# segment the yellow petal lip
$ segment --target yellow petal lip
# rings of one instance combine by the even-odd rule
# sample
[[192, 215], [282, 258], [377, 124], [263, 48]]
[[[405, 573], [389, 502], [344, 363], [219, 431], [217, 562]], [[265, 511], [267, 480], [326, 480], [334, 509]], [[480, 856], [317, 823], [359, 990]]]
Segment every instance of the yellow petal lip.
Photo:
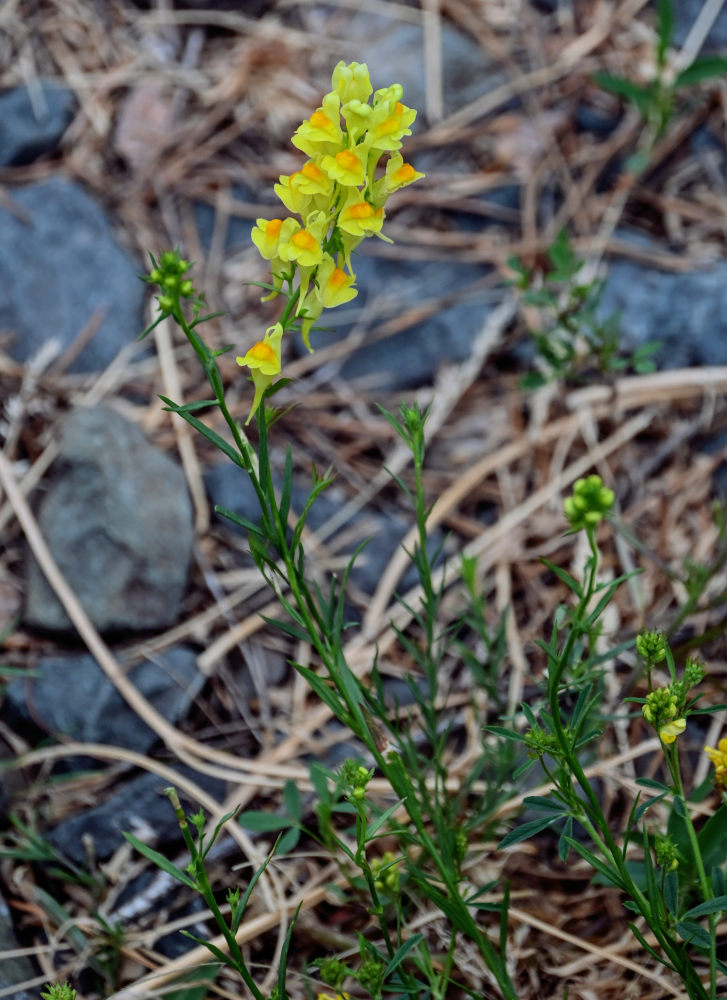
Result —
[[661, 739], [665, 744], [672, 744], [676, 739], [686, 728], [686, 720], [683, 718], [670, 721], [659, 729], [659, 735]]

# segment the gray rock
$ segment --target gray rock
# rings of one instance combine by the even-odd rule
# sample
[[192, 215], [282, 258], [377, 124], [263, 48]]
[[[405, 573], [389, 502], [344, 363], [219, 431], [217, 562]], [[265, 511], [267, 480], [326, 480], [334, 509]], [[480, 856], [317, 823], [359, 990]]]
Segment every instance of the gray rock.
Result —
[[[38, 989], [20, 989], [6, 994], [4, 991], [32, 979], [38, 974], [36, 969], [28, 957], [24, 956], [4, 957], [0, 963], [0, 989], [5, 1000], [38, 1000]], [[15, 935], [10, 912], [4, 898], [0, 894], [0, 954], [17, 949], [19, 945]]]
[[32, 92], [26, 87], [17, 87], [0, 94], [0, 166], [6, 166], [27, 164], [43, 154], [53, 150], [73, 118], [76, 107], [75, 95], [66, 87], [47, 80], [39, 80]]
[[[344, 361], [341, 370], [342, 377], [352, 380], [364, 379], [378, 391], [402, 390], [432, 383], [440, 364], [460, 363], [470, 356], [473, 340], [480, 331], [495, 303], [490, 292], [442, 307], [434, 315], [379, 341], [365, 342]], [[355, 304], [377, 299], [383, 288], [391, 306], [379, 312], [377, 323], [401, 313], [407, 306], [425, 304], [428, 300], [456, 292], [481, 279], [487, 274], [487, 268], [453, 261], [419, 262], [392, 260], [359, 254], [352, 259], [360, 295]], [[321, 322], [331, 324], [332, 330], [314, 330], [310, 337], [313, 347], [326, 346], [344, 337], [348, 331], [333, 311], [323, 314]], [[300, 351], [299, 337], [294, 342]]]
[[133, 341], [143, 327], [142, 312], [146, 286], [138, 279], [139, 265], [118, 244], [103, 209], [80, 186], [59, 176], [21, 187], [7, 189], [6, 193], [18, 207], [15, 213], [0, 205], [0, 328], [15, 334], [9, 352], [16, 361], [26, 361], [52, 336], [65, 348], [72, 343], [98, 309], [103, 316], [98, 330], [71, 367], [73, 372], [91, 372], [105, 369], [122, 347]]
[[[61, 822], [48, 836], [50, 843], [64, 855], [78, 865], [84, 865], [86, 858], [85, 839], [91, 838], [95, 855], [101, 861], [108, 859], [124, 842], [123, 832], [129, 832], [145, 840], [144, 831], [151, 831], [156, 844], [171, 843], [181, 838], [178, 823], [168, 798], [164, 792], [169, 782], [154, 773], [145, 773], [126, 782], [103, 803]], [[225, 784], [218, 779], [199, 774], [188, 768], [176, 768], [180, 772], [190, 777], [217, 800], [224, 798]], [[191, 811], [196, 811], [196, 804]]]
[[663, 272], [628, 259], [614, 261], [610, 266], [600, 306], [601, 315], [619, 314], [624, 348], [630, 351], [651, 341], [662, 341], [662, 346], [655, 358], [659, 367], [668, 368], [697, 365], [727, 365], [727, 262], [723, 261], [697, 272], [675, 273]]
[[[226, 459], [210, 467], [204, 475], [204, 481], [207, 492], [213, 506], [220, 506], [240, 515], [254, 524], [260, 524], [260, 509], [258, 499], [247, 472]], [[215, 515], [226, 527], [239, 532], [243, 530], [231, 520], [223, 515]]]
[[[85, 654], [42, 658], [34, 669], [34, 676], [28, 679], [18, 678], [8, 684], [3, 697], [3, 712], [7, 722], [17, 730], [29, 724], [40, 727], [46, 732], [89, 743], [100, 742], [144, 752], [150, 749], [158, 737], [125, 701], [91, 655]], [[196, 667], [196, 654], [191, 648], [179, 646], [170, 649], [151, 660], [146, 660], [129, 671], [128, 676], [136, 688], [172, 725], [184, 718], [205, 680]], [[60, 693], [70, 688], [73, 692], [73, 698], [60, 697]]]
[[[226, 225], [224, 244], [226, 251], [233, 251], [251, 246], [251, 231], [254, 224], [251, 220], [235, 215], [230, 215]], [[210, 248], [215, 228], [216, 218], [216, 210], [214, 205], [207, 202], [194, 202], [193, 212], [200, 244], [207, 252]], [[231, 198], [238, 202], [259, 204], [269, 197], [269, 191], [264, 191], [256, 195], [243, 185], [237, 183], [230, 191]], [[273, 217], [279, 209], [279, 203], [271, 204], [271, 213]]]
[[[147, 442], [137, 426], [104, 406], [74, 411], [65, 421], [56, 471], [38, 510], [40, 527], [62, 572], [99, 631], [114, 631], [166, 628], [176, 620], [186, 584], [193, 543], [192, 509], [182, 470], [169, 458]], [[25, 621], [30, 626], [65, 632], [73, 631], [69, 620], [34, 559], [29, 555], [26, 570], [27, 583]]]

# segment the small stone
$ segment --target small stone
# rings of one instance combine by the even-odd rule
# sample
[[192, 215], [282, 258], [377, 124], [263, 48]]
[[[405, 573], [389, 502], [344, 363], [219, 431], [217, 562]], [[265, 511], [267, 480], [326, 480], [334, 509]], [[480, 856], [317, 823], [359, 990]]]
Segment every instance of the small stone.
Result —
[[100, 323], [96, 332], [69, 369], [72, 373], [105, 370], [121, 349], [133, 342], [143, 328], [142, 308], [147, 290], [138, 276], [142, 268], [117, 243], [110, 223], [101, 206], [77, 184], [58, 176], [20, 187], [7, 187], [5, 192], [17, 210], [0, 205], [0, 327], [13, 335], [8, 353], [18, 362], [29, 360], [51, 338], [58, 340], [61, 350], [70, 346], [91, 321]]
[[[105, 743], [146, 753], [159, 738], [127, 703], [91, 655], [43, 657], [34, 667], [32, 677], [12, 679], [4, 691], [3, 709], [8, 723], [18, 731], [29, 725], [40, 728], [46, 733], [88, 743]], [[196, 654], [191, 648], [179, 646], [170, 649], [132, 668], [127, 675], [135, 687], [170, 723], [175, 724], [184, 718], [204, 681], [196, 666]], [[62, 697], [61, 693], [71, 689], [73, 698]]]
[[[414, 388], [432, 383], [440, 365], [461, 363], [470, 356], [473, 343], [495, 303], [490, 294], [481, 293], [476, 296], [446, 305], [428, 318], [414, 320], [411, 326], [381, 340], [367, 340], [343, 361], [341, 373], [348, 380], [363, 380], [378, 392]], [[360, 304], [364, 305], [367, 299], [379, 297], [381, 288], [389, 289], [384, 296], [384, 306], [376, 319], [377, 326], [390, 317], [399, 316], [410, 306], [419, 306], [434, 298], [451, 294], [482, 279], [488, 272], [487, 268], [455, 261], [417, 262], [384, 259], [362, 253], [354, 256], [352, 263], [357, 275]], [[322, 322], [334, 330], [312, 330], [311, 341], [314, 348], [326, 346], [347, 336], [346, 327], [335, 314], [323, 314]]]
[[47, 80], [38, 80], [30, 87], [17, 87], [0, 94], [0, 166], [24, 165], [30, 163], [40, 156], [53, 150], [73, 118], [76, 107], [76, 96], [66, 87]]
[[661, 346], [653, 358], [659, 368], [727, 364], [727, 262], [722, 261], [689, 273], [671, 273], [621, 258], [610, 265], [599, 309], [600, 315], [605, 318], [613, 315], [617, 318], [624, 350], [628, 353], [653, 341], [661, 341]]
[[[56, 470], [38, 510], [38, 522], [55, 559], [95, 626], [102, 632], [165, 628], [176, 622], [186, 585], [193, 544], [192, 508], [181, 467], [147, 442], [137, 426], [106, 406], [99, 406], [74, 412], [65, 420]], [[67, 633], [73, 631], [71, 623], [34, 558], [29, 555], [26, 568], [25, 622], [30, 626]]]
[[[107, 860], [124, 842], [123, 832], [128, 832], [142, 840], [152, 837], [155, 845], [175, 842], [181, 838], [178, 822], [165, 791], [170, 783], [164, 778], [148, 772], [125, 783], [101, 804], [62, 821], [48, 836], [48, 840], [64, 855], [76, 864], [83, 865], [87, 857], [84, 841], [91, 839], [95, 856], [102, 861]], [[198, 784], [218, 801], [224, 799], [225, 785], [223, 781], [180, 766], [178, 771]], [[186, 796], [181, 795], [187, 813], [198, 810], [196, 803], [189, 809]]]

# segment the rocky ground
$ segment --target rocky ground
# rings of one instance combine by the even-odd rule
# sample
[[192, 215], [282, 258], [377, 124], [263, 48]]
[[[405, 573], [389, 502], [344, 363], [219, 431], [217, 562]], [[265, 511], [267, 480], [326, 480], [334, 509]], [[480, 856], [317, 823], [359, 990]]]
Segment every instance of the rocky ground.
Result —
[[[405, 498], [391, 487], [384, 464], [409, 480], [407, 460], [374, 404], [433, 400], [427, 490], [440, 500], [431, 527], [449, 557], [474, 551], [495, 613], [508, 609], [508, 669], [500, 682], [512, 708], [543, 668], [534, 645], [563, 595], [544, 575], [539, 556], [569, 562], [558, 498], [582, 469], [597, 468], [616, 488], [621, 522], [642, 539], [643, 552], [613, 548], [610, 569], [645, 558], [641, 599], [653, 628], [673, 618], [684, 596], [683, 562], [716, 559], [724, 541], [710, 511], [726, 488], [727, 282], [727, 76], [706, 80], [679, 94], [663, 132], [655, 135], [635, 109], [594, 82], [600, 70], [647, 82], [654, 75], [655, 11], [645, 0], [575, 3], [478, 0], [224, 3], [10, 0], [0, 10], [0, 632], [0, 754], [9, 765], [0, 777], [0, 996], [29, 1000], [49, 978], [70, 977], [85, 997], [106, 997], [187, 954], [177, 925], [201, 920], [188, 900], [132, 858], [120, 832], [142, 832], [171, 855], [179, 851], [176, 823], [160, 790], [172, 768], [190, 800], [212, 811], [240, 801], [275, 811], [285, 779], [309, 791], [306, 761], [346, 756], [346, 734], [312, 712], [312, 700], [286, 662], [294, 651], [259, 618], [271, 609], [239, 531], [213, 513], [215, 504], [255, 517], [248, 481], [161, 409], [158, 393], [185, 401], [204, 395], [203, 380], [186, 343], [164, 324], [142, 344], [135, 339], [154, 313], [143, 274], [150, 252], [181, 246], [218, 317], [207, 328], [211, 345], [246, 349], [274, 319], [251, 282], [267, 276], [249, 235], [255, 218], [275, 213], [272, 183], [300, 165], [289, 135], [318, 103], [338, 59], [367, 61], [375, 87], [401, 81], [406, 103], [421, 110], [406, 155], [427, 179], [397, 196], [388, 220], [393, 245], [367, 240], [357, 265], [359, 298], [312, 337], [316, 352], [290, 355], [274, 454], [279, 468], [289, 441], [295, 457], [294, 507], [304, 498], [312, 464], [335, 467], [338, 480], [313, 511], [311, 544], [321, 569], [340, 569], [360, 540], [371, 539], [349, 582], [350, 606], [392, 686], [407, 672], [406, 656], [383, 642], [398, 590], [414, 586], [398, 553], [412, 521]], [[524, 854], [506, 862], [522, 892], [512, 949], [522, 962], [521, 997], [589, 996], [667, 996], [647, 969], [623, 971], [631, 944], [622, 915], [604, 927], [597, 893], [580, 873], [578, 907], [529, 899], [525, 883], [548, 882], [550, 859]], [[518, 379], [537, 364], [528, 329], [542, 325], [543, 313], [514, 294], [511, 256], [542, 272], [548, 247], [564, 226], [589, 275], [604, 277], [599, 316], [616, 315], [624, 355], [659, 340], [654, 376], [584, 369], [584, 378], [523, 393]], [[727, 53], [727, 7], [694, 1], [677, 5], [669, 68], [672, 75], [699, 53]], [[682, 638], [705, 634], [717, 701], [724, 699], [723, 601], [717, 574], [713, 601]], [[220, 359], [232, 412], [244, 419], [250, 404], [249, 385], [232, 359]], [[610, 628], [622, 638], [641, 627], [645, 613], [631, 595], [617, 602]], [[314, 955], [329, 918], [313, 905], [303, 924], [301, 954]], [[275, 952], [276, 915], [249, 947], [262, 964]], [[290, 883], [316, 885], [316, 865], [297, 863]], [[578, 948], [581, 937], [603, 948], [598, 971]], [[228, 871], [242, 848], [229, 840], [220, 851], [221, 872]], [[455, 696], [464, 690], [455, 663], [442, 688]], [[89, 629], [69, 614], [68, 595], [79, 600]], [[285, 913], [289, 898], [261, 902], [268, 913]]]

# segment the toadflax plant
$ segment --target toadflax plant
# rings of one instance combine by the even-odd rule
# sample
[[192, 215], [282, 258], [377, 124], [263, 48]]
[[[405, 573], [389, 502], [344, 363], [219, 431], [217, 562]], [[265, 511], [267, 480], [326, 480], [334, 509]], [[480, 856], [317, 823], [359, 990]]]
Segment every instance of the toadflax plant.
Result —
[[[274, 189], [289, 214], [284, 218], [258, 219], [251, 238], [272, 270], [263, 301], [281, 300], [280, 318], [236, 362], [248, 370], [255, 390], [246, 426], [256, 417], [258, 440], [256, 449], [228, 408], [216, 357], [231, 348], [210, 351], [198, 332], [206, 318], [204, 299], [188, 276], [190, 265], [176, 250], [161, 253], [146, 281], [159, 287], [159, 315], [142, 336], [168, 316], [178, 324], [197, 354], [215, 398], [179, 404], [162, 397], [167, 409], [182, 416], [249, 476], [261, 509], [257, 525], [228, 510], [216, 509], [246, 529], [252, 556], [280, 602], [286, 617], [273, 624], [313, 650], [315, 666], [294, 665], [337, 719], [358, 738], [368, 762], [349, 762], [335, 775], [318, 766], [310, 774], [319, 799], [318, 830], [305, 831], [338, 853], [352, 892], [369, 896], [368, 910], [379, 936], [361, 935], [358, 965], [339, 967], [375, 1000], [388, 991], [407, 997], [444, 997], [456, 971], [455, 953], [461, 938], [478, 952], [503, 998], [517, 998], [505, 961], [507, 903], [482, 899], [493, 886], [473, 888], [462, 873], [469, 835], [462, 816], [463, 800], [445, 789], [446, 765], [419, 753], [408, 729], [393, 719], [375, 666], [370, 685], [350, 670], [344, 651], [344, 592], [355, 554], [339, 581], [334, 576], [328, 589], [307, 582], [302, 534], [311, 505], [332, 479], [314, 471], [311, 492], [293, 528], [288, 527], [294, 462], [288, 447], [281, 486], [274, 484], [268, 436], [276, 414], [265, 404], [288, 381], [281, 377], [285, 334], [298, 329], [309, 351], [311, 331], [323, 312], [357, 296], [352, 254], [366, 237], [384, 238], [385, 207], [390, 194], [422, 177], [398, 152], [417, 114], [401, 102], [402, 88], [398, 83], [374, 92], [366, 64], [339, 62], [332, 75], [332, 88], [319, 107], [296, 131], [291, 141], [308, 157], [298, 171], [282, 177]], [[420, 665], [429, 679], [430, 704], [425, 712], [425, 734], [434, 747], [442, 744], [434, 708], [438, 668], [447, 650], [447, 635], [438, 636], [433, 624], [442, 594], [434, 585], [425, 529], [430, 508], [422, 494], [425, 413], [403, 404], [399, 415], [382, 413], [412, 453], [417, 482], [411, 497], [420, 539], [412, 554], [424, 595], [421, 611], [411, 609], [416, 627], [426, 635]], [[406, 929], [414, 901], [398, 887], [406, 883], [438, 909], [448, 924], [450, 945], [442, 962], [433, 963], [423, 935]], [[229, 917], [208, 901], [229, 948], [226, 955], [210, 946], [217, 959], [235, 967], [256, 1000], [263, 1000], [234, 940], [251, 887], [242, 897], [231, 895]], [[178, 814], [191, 855], [193, 884], [207, 901], [209, 884], [204, 873], [205, 854], [218, 831], [204, 841], [204, 817], [191, 817], [200, 841], [190, 836], [186, 817]], [[391, 786], [394, 804], [384, 809], [366, 795], [366, 783], [374, 771]], [[233, 441], [198, 420], [196, 411], [216, 404]], [[132, 844], [188, 887], [191, 877], [131, 837]], [[499, 931], [495, 942], [480, 921], [481, 911], [499, 912]], [[291, 825], [302, 829], [296, 794], [287, 795]], [[286, 997], [285, 960], [278, 972], [277, 1000]], [[399, 854], [378, 850], [383, 836], [396, 838]], [[496, 803], [485, 793], [480, 804], [481, 815], [493, 813]], [[353, 817], [354, 825], [341, 836], [339, 815]], [[408, 650], [420, 650], [404, 633], [396, 633]], [[338, 989], [340, 976], [324, 978], [323, 982]]]

